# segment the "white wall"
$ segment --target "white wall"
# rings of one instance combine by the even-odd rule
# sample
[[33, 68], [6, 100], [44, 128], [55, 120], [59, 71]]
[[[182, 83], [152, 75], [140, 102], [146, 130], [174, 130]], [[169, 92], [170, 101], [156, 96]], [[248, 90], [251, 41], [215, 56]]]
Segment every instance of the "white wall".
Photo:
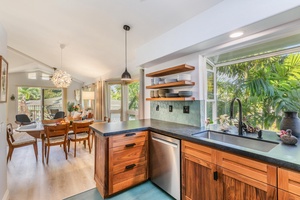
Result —
[[[192, 81], [195, 82], [195, 86], [191, 86], [177, 87], [173, 88], [175, 93], [176, 92], [182, 90], [186, 90], [193, 91], [193, 98], [194, 96], [196, 100], [199, 100], [200, 96], [199, 95], [199, 54], [197, 53], [175, 59], [149, 68], [145, 68], [145, 75], [152, 72], [157, 71], [168, 68], [183, 64], [186, 64], [191, 65], [195, 67], [195, 71], [185, 72], [187, 74], [191, 74], [192, 76]], [[146, 85], [147, 86], [151, 85], [151, 78], [149, 77], [145, 77], [145, 98], [149, 98], [151, 89], [146, 89]], [[151, 102], [147, 101], [145, 103], [145, 107], [144, 118], [150, 118], [150, 103]], [[178, 73], [173, 75], [161, 77], [164, 78], [170, 78], [172, 77], [177, 78]]]
[[[0, 199], [4, 199], [2, 200], [8, 199], [7, 180], [7, 173], [6, 156], [7, 151], [6, 136], [6, 123], [7, 104], [5, 103], [0, 103], [0, 154]], [[0, 25], [0, 54], [4, 57], [8, 56], [7, 55], [7, 36], [5, 31], [1, 24]]]
[[[12, 94], [17, 98], [17, 87], [20, 86], [44, 87], [47, 88], [56, 88], [50, 80], [41, 80], [41, 73], [37, 71], [37, 80], [28, 79], [27, 77], [27, 73], [23, 72], [25, 73], [11, 73], [10, 72], [8, 82], [9, 80], [8, 86], [9, 84], [8, 97], [8, 109], [9, 111], [7, 117], [8, 122], [11, 122], [14, 126], [15, 124], [15, 116], [17, 113], [18, 103], [17, 99], [13, 101], [9, 99]], [[75, 102], [74, 90], [77, 89], [81, 89], [83, 85], [83, 84], [74, 81], [73, 80], [71, 84], [67, 89], [67, 101], [73, 101]]]
[[227, 34], [237, 29], [254, 23], [288, 10], [300, 6], [300, 0], [288, 0], [284, 1], [280, 0], [263, 0], [265, 1], [257, 0], [224, 0], [215, 6], [199, 14], [187, 21], [165, 33], [140, 47], [137, 51], [137, 55], [136, 66], [141, 66], [145, 64], [168, 56], [172, 54], [191, 47], [200, 43], [211, 40], [223, 34]]

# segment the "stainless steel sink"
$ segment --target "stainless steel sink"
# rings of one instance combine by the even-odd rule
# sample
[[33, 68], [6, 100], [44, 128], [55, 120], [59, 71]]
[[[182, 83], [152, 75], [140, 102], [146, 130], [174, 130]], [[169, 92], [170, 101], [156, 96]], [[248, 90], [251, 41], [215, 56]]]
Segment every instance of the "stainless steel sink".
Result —
[[214, 132], [210, 131], [208, 132], [194, 134], [191, 136], [198, 138], [205, 138], [230, 144], [242, 147], [244, 147], [256, 150], [266, 152], [268, 152], [280, 143], [262, 140], [258, 140], [253, 138], [249, 138], [236, 135]]

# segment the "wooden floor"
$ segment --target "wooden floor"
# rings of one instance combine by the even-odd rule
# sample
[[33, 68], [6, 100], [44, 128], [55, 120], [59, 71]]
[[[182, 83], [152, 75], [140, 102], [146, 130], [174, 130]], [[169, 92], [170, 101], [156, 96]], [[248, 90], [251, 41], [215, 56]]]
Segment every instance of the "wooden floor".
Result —
[[68, 160], [65, 159], [65, 155], [62, 147], [57, 146], [51, 147], [49, 161], [48, 165], [42, 163], [41, 154], [41, 143], [39, 140], [38, 145], [39, 154], [38, 156], [39, 160], [36, 162], [33, 148], [32, 146], [17, 148], [13, 153], [12, 160], [8, 162], [7, 170], [8, 178], [8, 187], [10, 196], [10, 200], [38, 200], [42, 199], [47, 200], [59, 200], [79, 193], [96, 187], [93, 177], [94, 169], [94, 147], [92, 150], [92, 154], [89, 155], [88, 148], [84, 148], [82, 143], [77, 145], [77, 154], [75, 159], [73, 155], [73, 143], [71, 143], [71, 148], [68, 154]]

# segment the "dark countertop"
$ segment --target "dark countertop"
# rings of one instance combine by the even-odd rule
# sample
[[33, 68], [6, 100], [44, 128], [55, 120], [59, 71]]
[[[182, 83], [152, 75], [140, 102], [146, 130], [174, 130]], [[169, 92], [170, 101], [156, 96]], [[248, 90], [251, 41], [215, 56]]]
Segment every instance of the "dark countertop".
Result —
[[[300, 171], [300, 145], [299, 141], [296, 145], [286, 145], [282, 143], [280, 139], [275, 132], [267, 131], [263, 131], [263, 139], [280, 143], [268, 152], [259, 151], [244, 147], [237, 146], [226, 143], [220, 142], [215, 140], [204, 138], [197, 138], [191, 135], [198, 133], [208, 131], [204, 128], [180, 124], [169, 122], [151, 119], [146, 119], [144, 120], [138, 120], [123, 122], [99, 123], [95, 123], [90, 126], [94, 131], [103, 136], [111, 136], [131, 132], [147, 130], [153, 131], [162, 134], [170, 136], [175, 138], [182, 139], [211, 147], [228, 152], [258, 160], [293, 170]], [[258, 134], [247, 134], [246, 137], [256, 138]], [[210, 130], [218, 129], [214, 125]]]

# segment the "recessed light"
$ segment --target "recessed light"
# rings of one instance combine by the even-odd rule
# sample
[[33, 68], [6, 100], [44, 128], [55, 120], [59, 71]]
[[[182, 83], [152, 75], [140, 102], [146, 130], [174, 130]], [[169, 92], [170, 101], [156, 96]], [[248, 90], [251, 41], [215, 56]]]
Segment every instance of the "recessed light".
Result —
[[241, 32], [235, 32], [231, 34], [230, 33], [230, 38], [236, 38], [242, 36], [244, 33], [240, 31]]

